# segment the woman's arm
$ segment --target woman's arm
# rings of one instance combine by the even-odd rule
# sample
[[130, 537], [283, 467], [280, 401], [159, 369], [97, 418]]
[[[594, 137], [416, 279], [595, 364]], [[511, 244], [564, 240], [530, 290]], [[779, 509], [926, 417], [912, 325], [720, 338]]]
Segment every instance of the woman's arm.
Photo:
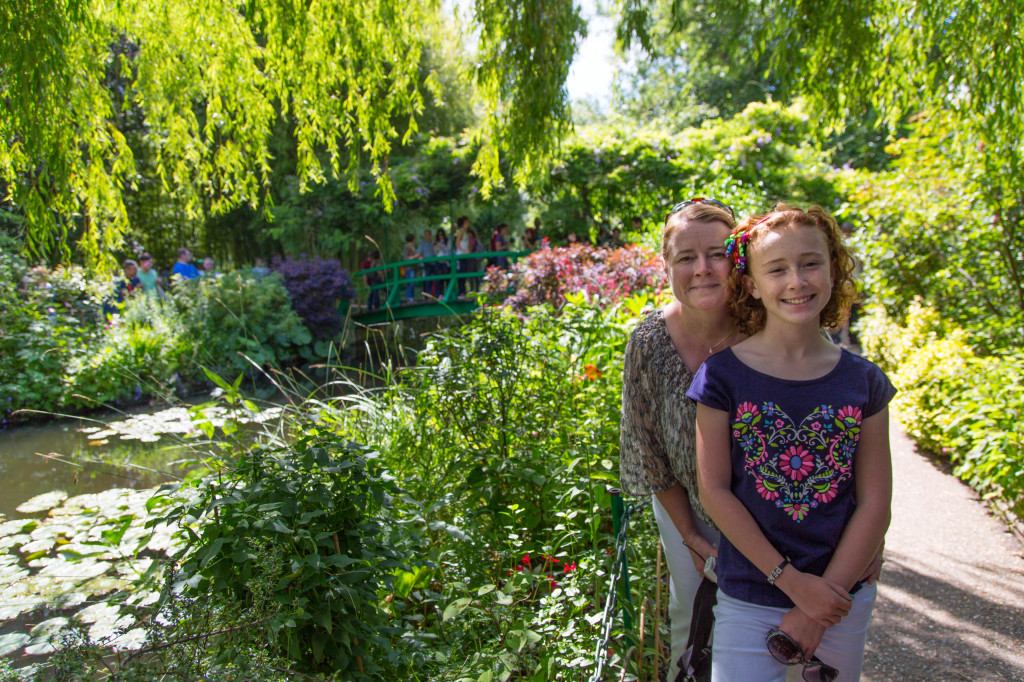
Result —
[[[746, 507], [731, 491], [731, 446], [728, 413], [698, 403], [697, 418], [697, 444], [698, 486], [701, 501], [705, 509], [733, 545], [767, 577], [786, 558], [772, 546]], [[825, 627], [833, 625], [849, 612], [852, 601], [846, 589], [829, 579], [802, 572], [788, 564], [774, 582], [796, 605], [814, 621]]]
[[824, 576], [848, 589], [852, 588], [863, 575], [882, 545], [891, 517], [892, 472], [889, 438], [888, 409], [884, 407], [881, 411], [865, 419], [861, 425], [861, 432], [855, 456], [854, 472], [856, 488], [856, 509], [846, 526]]
[[704, 575], [705, 562], [708, 557], [718, 555], [717, 548], [701, 535], [693, 519], [693, 514], [688, 494], [681, 483], [676, 482], [673, 486], [656, 494], [657, 499], [668, 514], [690, 552], [690, 556], [698, 573]]

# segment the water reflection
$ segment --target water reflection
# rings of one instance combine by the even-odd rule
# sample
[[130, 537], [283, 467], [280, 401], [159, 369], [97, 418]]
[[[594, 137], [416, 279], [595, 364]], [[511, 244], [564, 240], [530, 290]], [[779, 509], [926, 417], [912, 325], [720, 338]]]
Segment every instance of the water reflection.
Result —
[[70, 496], [100, 492], [113, 488], [146, 488], [168, 482], [182, 475], [179, 462], [189, 458], [190, 448], [185, 446], [180, 435], [162, 437], [154, 442], [127, 440], [111, 434], [99, 439], [79, 429], [95, 427], [96, 422], [66, 419], [42, 425], [26, 426], [0, 433], [0, 513], [8, 517], [17, 516], [16, 507], [36, 495], [58, 489], [66, 491]]

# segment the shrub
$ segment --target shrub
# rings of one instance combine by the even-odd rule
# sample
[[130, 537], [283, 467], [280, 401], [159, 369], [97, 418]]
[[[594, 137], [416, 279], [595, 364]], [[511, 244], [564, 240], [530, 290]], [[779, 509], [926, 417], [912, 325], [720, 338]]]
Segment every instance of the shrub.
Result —
[[339, 305], [343, 299], [351, 299], [354, 295], [354, 289], [348, 273], [337, 260], [324, 260], [317, 258], [312, 260], [298, 260], [288, 259], [275, 265], [275, 269], [282, 277], [294, 309], [302, 319], [307, 328], [316, 339], [322, 339], [337, 334], [340, 330], [342, 321], [339, 312]]
[[905, 328], [890, 321], [880, 306], [876, 306], [859, 326], [865, 353], [884, 368], [899, 391], [892, 405], [902, 427], [923, 449], [948, 456], [954, 465], [954, 473], [984, 495], [1000, 498], [1020, 516], [1024, 514], [1024, 372], [1021, 368], [1024, 355], [1018, 351], [1001, 356], [978, 357], [968, 343], [968, 333], [941, 321], [936, 311], [917, 302], [910, 306]]
[[[187, 522], [185, 532], [192, 538], [172, 592], [183, 589], [188, 596], [203, 600], [229, 599], [243, 611], [265, 600], [265, 617], [245, 631], [218, 639], [215, 644], [217, 660], [231, 660], [248, 656], [248, 647], [269, 642], [271, 651], [294, 662], [296, 671], [307, 674], [330, 673], [348, 681], [378, 679], [381, 672], [397, 661], [388, 641], [378, 593], [391, 591], [394, 570], [403, 567], [402, 539], [385, 516], [399, 490], [376, 461], [378, 455], [306, 423], [297, 425], [299, 437], [289, 446], [259, 445], [243, 453], [230, 473], [187, 484], [193, 488], [192, 502], [174, 507], [162, 522]], [[194, 519], [204, 522], [198, 530], [191, 530]]]
[[311, 343], [310, 333], [292, 308], [290, 299], [280, 277], [272, 276], [257, 278], [238, 272], [213, 277], [186, 281], [173, 288], [171, 298], [187, 329], [194, 356], [184, 367], [192, 379], [201, 379], [200, 365], [209, 367], [219, 374], [233, 376], [254, 373], [253, 363], [262, 367], [283, 367], [296, 361], [302, 348]]
[[172, 392], [177, 373], [192, 351], [188, 330], [172, 307], [146, 296], [137, 296], [126, 303], [123, 315], [117, 315], [105, 325], [104, 332], [99, 342], [77, 357], [68, 366], [68, 405], [74, 407], [91, 407], [131, 397], [138, 399], [143, 395], [167, 395]]
[[63, 404], [66, 393], [65, 377], [67, 365], [94, 342], [94, 332], [90, 320], [83, 321], [71, 315], [67, 308], [53, 298], [54, 287], [50, 283], [51, 273], [44, 268], [28, 269], [24, 261], [17, 255], [16, 246], [7, 238], [0, 245], [0, 358], [0, 409], [4, 413], [0, 425], [25, 417], [12, 415], [18, 410], [27, 409], [51, 412], [59, 410]]
[[[545, 304], [561, 309], [569, 293], [581, 293], [591, 300], [601, 300], [607, 303], [615, 303], [634, 294], [653, 289], [658, 291], [666, 284], [661, 258], [643, 246], [633, 245], [614, 249], [598, 248], [587, 245], [551, 248], [545, 241], [540, 250], [513, 265], [507, 273], [497, 269], [490, 269], [486, 278], [486, 290], [489, 296], [516, 310], [523, 311], [530, 307]], [[505, 298], [510, 286], [515, 288], [515, 293]]]

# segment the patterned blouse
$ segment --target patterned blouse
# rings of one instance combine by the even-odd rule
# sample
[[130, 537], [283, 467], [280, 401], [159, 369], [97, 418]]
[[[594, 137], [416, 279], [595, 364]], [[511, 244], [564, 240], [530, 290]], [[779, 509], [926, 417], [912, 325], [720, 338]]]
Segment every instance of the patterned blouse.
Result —
[[624, 364], [620, 450], [620, 485], [625, 493], [631, 495], [647, 495], [664, 491], [679, 481], [688, 493], [690, 505], [698, 517], [714, 529], [714, 525], [698, 499], [695, 441], [696, 403], [685, 395], [694, 377], [679, 356], [670, 338], [661, 309], [651, 312], [640, 322], [632, 333], [625, 352]]

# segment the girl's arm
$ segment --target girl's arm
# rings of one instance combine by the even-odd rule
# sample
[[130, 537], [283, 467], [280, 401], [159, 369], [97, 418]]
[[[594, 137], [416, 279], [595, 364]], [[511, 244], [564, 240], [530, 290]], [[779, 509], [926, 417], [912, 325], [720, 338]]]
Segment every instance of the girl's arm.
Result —
[[856, 509], [843, 531], [840, 542], [823, 576], [848, 589], [852, 588], [864, 574], [866, 569], [882, 545], [891, 517], [892, 472], [889, 438], [888, 409], [884, 407], [881, 411], [865, 419], [861, 425], [861, 432], [855, 456], [854, 472], [856, 488]]
[[[697, 416], [697, 443], [698, 485], [702, 505], [731, 543], [767, 577], [785, 559], [766, 538], [747, 508], [731, 491], [731, 452], [729, 420], [726, 412], [698, 403]], [[825, 627], [833, 625], [849, 612], [852, 601], [846, 589], [830, 579], [801, 572], [791, 565], [787, 565], [774, 583], [811, 619]], [[872, 554], [877, 547], [877, 543], [871, 547]]]

